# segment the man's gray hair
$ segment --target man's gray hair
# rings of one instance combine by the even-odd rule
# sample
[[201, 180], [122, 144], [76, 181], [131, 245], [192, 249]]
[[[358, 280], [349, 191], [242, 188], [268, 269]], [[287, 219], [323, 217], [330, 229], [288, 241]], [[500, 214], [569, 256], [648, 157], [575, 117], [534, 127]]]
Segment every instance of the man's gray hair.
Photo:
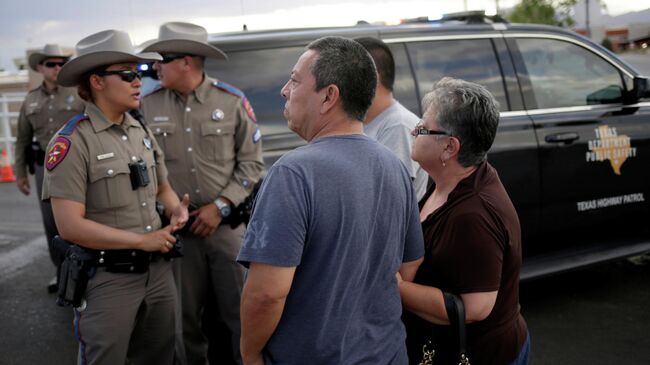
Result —
[[308, 45], [307, 49], [316, 51], [318, 55], [311, 68], [311, 72], [315, 79], [317, 92], [332, 84], [338, 86], [343, 109], [349, 116], [357, 120], [362, 121], [374, 97], [377, 80], [375, 64], [365, 48], [355, 41], [346, 38], [329, 36], [318, 39]]
[[465, 167], [477, 165], [486, 160], [488, 151], [492, 145], [496, 134], [499, 118], [499, 105], [490, 92], [483, 86], [462, 80], [445, 77], [434, 84], [431, 91], [425, 95], [422, 101], [423, 112], [426, 113], [429, 109], [433, 108], [435, 112], [434, 117], [441, 129], [449, 133], [460, 140], [461, 145], [458, 157], [459, 163]]

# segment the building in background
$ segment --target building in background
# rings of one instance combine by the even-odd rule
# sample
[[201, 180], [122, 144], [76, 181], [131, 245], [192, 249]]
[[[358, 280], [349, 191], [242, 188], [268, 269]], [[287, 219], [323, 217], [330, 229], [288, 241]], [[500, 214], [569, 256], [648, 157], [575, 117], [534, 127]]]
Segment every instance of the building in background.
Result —
[[644, 43], [648, 45], [648, 37], [650, 37], [650, 7], [644, 10], [622, 14], [617, 16], [613, 16], [606, 14], [605, 7], [601, 6], [602, 1], [594, 0], [579, 0], [573, 9], [573, 18], [575, 22], [574, 29], [576, 32], [589, 37], [597, 43], [602, 43], [606, 39], [610, 41], [613, 50], [619, 52], [627, 49], [642, 48]]
[[0, 152], [5, 148], [10, 161], [13, 165], [14, 159], [14, 149], [17, 121], [20, 109], [28, 89], [29, 79], [28, 71], [25, 69], [10, 72], [4, 71], [0, 71]]

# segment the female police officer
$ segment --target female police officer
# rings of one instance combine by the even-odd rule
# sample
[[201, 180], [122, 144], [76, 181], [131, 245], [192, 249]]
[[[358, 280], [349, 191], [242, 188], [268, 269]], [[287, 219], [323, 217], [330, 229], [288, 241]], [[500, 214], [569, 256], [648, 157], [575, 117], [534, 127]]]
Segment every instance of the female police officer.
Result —
[[[128, 33], [109, 29], [86, 37], [76, 45], [78, 56], [63, 67], [58, 75], [60, 84], [66, 86], [78, 85], [80, 96], [88, 101], [85, 113], [70, 120], [50, 142], [46, 158], [46, 171], [42, 198], [50, 199], [58, 229], [62, 237], [97, 256], [95, 273], [89, 280], [83, 305], [75, 309], [75, 333], [80, 345], [78, 362], [85, 364], [172, 364], [174, 348], [174, 307], [177, 302], [170, 263], [160, 257], [174, 246], [175, 239], [172, 233], [187, 222], [187, 194], [181, 203], [167, 181], [163, 156], [149, 130], [129, 115], [128, 111], [139, 107], [141, 81], [136, 68], [139, 61], [161, 59], [157, 53], [135, 55]], [[157, 198], [164, 206], [172, 224], [163, 228], [155, 208]]]

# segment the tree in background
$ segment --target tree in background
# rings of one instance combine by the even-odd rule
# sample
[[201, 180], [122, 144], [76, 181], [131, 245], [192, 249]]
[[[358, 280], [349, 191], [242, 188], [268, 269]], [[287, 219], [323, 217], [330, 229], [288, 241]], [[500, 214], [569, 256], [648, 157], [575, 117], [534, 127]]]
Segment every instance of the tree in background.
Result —
[[572, 26], [574, 23], [571, 13], [572, 6], [576, 4], [577, 0], [522, 0], [519, 4], [515, 6], [507, 18], [510, 22], [519, 23], [532, 23], [553, 25], [560, 26]]
[[614, 51], [612, 42], [611, 41], [609, 38], [604, 38], [601, 43], [601, 45], [611, 51]]

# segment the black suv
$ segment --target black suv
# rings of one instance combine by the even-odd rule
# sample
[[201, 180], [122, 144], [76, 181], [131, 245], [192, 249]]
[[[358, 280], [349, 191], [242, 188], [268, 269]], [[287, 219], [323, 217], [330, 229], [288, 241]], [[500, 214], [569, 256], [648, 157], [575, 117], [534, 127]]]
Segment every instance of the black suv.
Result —
[[524, 255], [522, 280], [609, 259], [650, 251], [650, 113], [650, 82], [618, 57], [592, 41], [570, 31], [554, 27], [506, 23], [494, 18], [456, 16], [439, 21], [389, 26], [358, 25], [353, 27], [244, 32], [212, 36], [210, 42], [228, 53], [229, 61], [207, 62], [207, 72], [242, 89], [253, 104], [262, 133], [265, 159], [268, 167], [284, 153], [304, 143], [288, 129], [282, 112], [284, 103], [280, 91], [305, 45], [322, 36], [335, 35], [353, 38], [365, 36], [380, 38], [390, 46], [396, 61], [395, 97], [417, 115], [421, 115], [420, 99], [436, 81], [446, 75], [485, 85], [501, 104], [501, 117], [497, 137], [488, 159], [497, 170], [518, 211], [522, 226]]

